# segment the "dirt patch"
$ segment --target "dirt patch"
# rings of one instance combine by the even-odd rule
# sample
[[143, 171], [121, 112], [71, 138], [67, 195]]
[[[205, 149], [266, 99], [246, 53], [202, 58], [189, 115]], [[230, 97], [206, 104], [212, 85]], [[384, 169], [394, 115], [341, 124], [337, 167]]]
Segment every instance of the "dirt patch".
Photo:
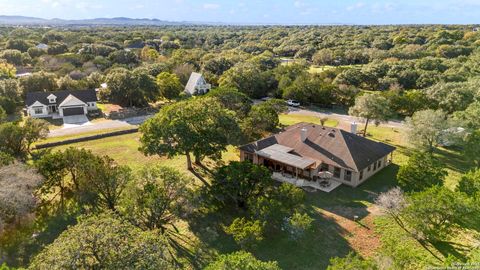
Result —
[[113, 104], [104, 104], [104, 108], [103, 113], [108, 114], [110, 114], [112, 112], [117, 112], [123, 109], [123, 107], [119, 105]]
[[[368, 214], [362, 218], [361, 217], [365, 210], [364, 208], [352, 207], [336, 207], [321, 209], [321, 213], [325, 216], [334, 220], [343, 230], [343, 235], [350, 245], [356, 252], [365, 257], [371, 257], [380, 246], [380, 240], [374, 229], [374, 217], [380, 213], [376, 207], [372, 206], [372, 207], [367, 208]], [[358, 221], [353, 221], [355, 215], [359, 217]]]

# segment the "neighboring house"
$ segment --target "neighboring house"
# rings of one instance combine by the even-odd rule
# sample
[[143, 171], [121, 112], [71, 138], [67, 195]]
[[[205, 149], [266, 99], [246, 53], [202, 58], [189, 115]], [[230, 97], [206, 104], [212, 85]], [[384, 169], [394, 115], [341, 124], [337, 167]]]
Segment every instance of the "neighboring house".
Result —
[[73, 91], [40, 92], [27, 93], [26, 102], [27, 114], [33, 117], [39, 118], [52, 117], [60, 117], [76, 115], [86, 115], [88, 111], [97, 110], [97, 98], [95, 90], [77, 90]]
[[30, 76], [33, 74], [30, 72], [26, 72], [24, 73], [17, 73], [15, 76], [18, 78]]
[[[390, 156], [396, 148], [380, 142], [373, 141], [350, 132], [335, 128], [325, 127], [320, 125], [308, 123], [300, 123], [289, 127], [282, 132], [240, 147], [241, 161], [249, 160], [256, 164], [266, 165], [270, 170], [274, 171], [274, 175], [288, 176], [294, 179], [303, 179], [306, 184], [301, 185], [306, 187], [310, 183], [321, 181], [322, 175], [329, 174], [332, 180], [354, 187], [359, 185], [386, 166], [392, 161]], [[356, 125], [352, 124], [352, 132], [356, 131]]]
[[201, 95], [205, 94], [209, 92], [211, 88], [211, 84], [208, 84], [204, 78], [202, 74], [194, 72], [193, 72], [190, 77], [188, 82], [185, 88], [185, 92], [190, 95]]
[[38, 49], [46, 50], [50, 47], [48, 45], [43, 43], [38, 43], [40, 44], [36, 45], [37, 50]]

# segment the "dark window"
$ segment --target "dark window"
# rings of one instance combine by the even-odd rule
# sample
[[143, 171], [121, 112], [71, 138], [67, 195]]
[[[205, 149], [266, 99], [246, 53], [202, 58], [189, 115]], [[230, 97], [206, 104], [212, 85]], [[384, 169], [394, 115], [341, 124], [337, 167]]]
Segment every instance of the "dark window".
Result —
[[341, 169], [338, 167], [334, 167], [334, 171], [333, 176], [336, 178], [340, 178]]
[[359, 178], [359, 180], [362, 180], [363, 178], [363, 171], [364, 170], [360, 171]]
[[382, 164], [382, 161], [380, 160], [379, 159], [377, 167], [380, 168]]
[[375, 161], [373, 168], [374, 172], [375, 171], [377, 167], [377, 163]]
[[351, 181], [352, 176], [352, 172], [347, 170], [345, 170], [344, 179], [346, 181]]
[[321, 166], [320, 171], [323, 171], [321, 172], [325, 171], [329, 171], [329, 165], [325, 163], [322, 163]]
[[245, 160], [253, 162], [253, 154], [249, 153], [245, 153]]
[[367, 171], [371, 171], [371, 165], [369, 166], [368, 167]]

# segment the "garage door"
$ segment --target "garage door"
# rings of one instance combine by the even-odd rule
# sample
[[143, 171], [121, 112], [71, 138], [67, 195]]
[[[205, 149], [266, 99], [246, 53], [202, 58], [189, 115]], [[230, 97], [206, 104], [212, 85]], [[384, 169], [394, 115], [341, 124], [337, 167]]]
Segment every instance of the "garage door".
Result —
[[81, 115], [84, 115], [84, 108], [82, 107], [78, 107], [74, 108], [64, 108], [63, 111], [63, 116]]

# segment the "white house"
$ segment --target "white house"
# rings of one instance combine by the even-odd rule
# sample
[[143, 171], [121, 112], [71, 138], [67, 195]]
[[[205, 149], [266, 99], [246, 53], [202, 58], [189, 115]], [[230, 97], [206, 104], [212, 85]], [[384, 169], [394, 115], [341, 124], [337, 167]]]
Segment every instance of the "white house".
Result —
[[185, 88], [185, 92], [190, 95], [200, 95], [205, 94], [209, 92], [211, 88], [211, 84], [208, 84], [204, 78], [202, 74], [194, 72], [193, 72], [190, 77], [188, 82]]
[[40, 44], [36, 45], [37, 50], [38, 49], [46, 50], [50, 47], [46, 44], [44, 43], [38, 43]]
[[42, 118], [49, 117], [58, 118], [66, 116], [79, 115], [86, 115], [88, 111], [97, 110], [97, 98], [95, 90], [77, 90], [73, 91], [42, 92], [35, 92], [27, 93], [26, 98], [26, 107], [28, 115], [37, 118]]

